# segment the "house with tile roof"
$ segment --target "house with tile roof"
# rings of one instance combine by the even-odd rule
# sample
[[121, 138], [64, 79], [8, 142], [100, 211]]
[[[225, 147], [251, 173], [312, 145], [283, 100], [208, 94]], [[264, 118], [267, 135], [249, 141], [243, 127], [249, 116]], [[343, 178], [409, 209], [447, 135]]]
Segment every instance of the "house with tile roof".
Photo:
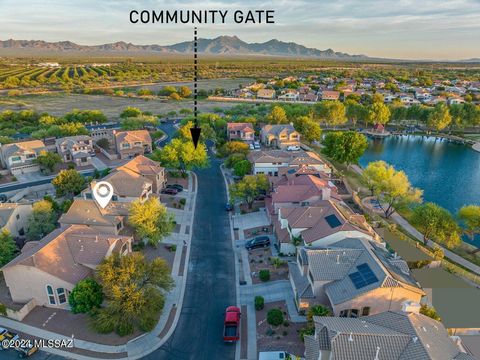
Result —
[[19, 303], [26, 303], [34, 299], [37, 306], [44, 306], [56, 308], [68, 308], [68, 295], [79, 281], [92, 276], [94, 269], [107, 257], [114, 253], [124, 255], [131, 252], [132, 237], [122, 236], [100, 232], [85, 225], [70, 225], [55, 230], [39, 241], [27, 242], [18, 256], [1, 269], [12, 300]]
[[112, 201], [104, 208], [100, 207], [95, 200], [75, 198], [68, 211], [61, 216], [58, 221], [62, 226], [75, 225], [75, 224], [86, 225], [95, 230], [101, 233], [118, 235], [123, 228], [124, 228], [129, 211], [129, 203], [125, 202]]
[[276, 94], [275, 90], [271, 89], [259, 89], [257, 92], [257, 96], [256, 94], [257, 99], [263, 99], [270, 100], [275, 99]]
[[241, 122], [243, 123], [228, 122], [227, 125], [227, 136], [230, 141], [235, 140], [239, 140], [249, 142], [253, 142], [254, 140], [255, 131], [253, 125], [250, 123]]
[[152, 183], [152, 191], [157, 194], [161, 192], [165, 187], [167, 180], [165, 173], [165, 168], [159, 165], [161, 164], [142, 155], [139, 155], [125, 164], [117, 168], [117, 171], [127, 171], [132, 172], [148, 180]]
[[43, 151], [47, 150], [44, 143], [39, 140], [30, 140], [32, 141], [27, 141], [2, 145], [0, 143], [0, 162], [3, 167], [9, 170], [14, 175], [40, 171], [40, 167], [35, 161], [38, 155]]
[[113, 130], [113, 134], [115, 142], [115, 148], [118, 155], [120, 159], [131, 159], [139, 155], [149, 154], [152, 150], [152, 140], [148, 131], [146, 130], [119, 131]]
[[382, 359], [397, 360], [472, 360], [476, 358], [467, 352], [459, 339], [450, 337], [447, 331], [441, 323], [426, 316], [418, 313], [418, 307], [411, 307], [407, 302], [401, 310], [384, 312], [374, 315], [356, 318], [320, 317], [314, 315], [315, 333], [304, 337], [305, 347], [305, 360], [339, 359], [344, 360], [378, 360]]
[[311, 249], [307, 246], [297, 249], [297, 263], [289, 263], [289, 277], [294, 292], [296, 305], [301, 312], [313, 305], [320, 304], [330, 307], [334, 316], [347, 317], [357, 317], [371, 315], [387, 311], [396, 311], [401, 310], [403, 302], [408, 301], [419, 303], [425, 293], [411, 275], [407, 263], [400, 258], [391, 254], [381, 244], [361, 238], [347, 238], [321, 249]]
[[297, 151], [293, 152], [282, 150], [261, 150], [249, 152], [247, 158], [252, 164], [252, 170], [253, 174], [265, 174], [269, 176], [279, 176], [282, 170], [282, 169], [291, 170], [299, 169], [301, 167], [307, 167], [327, 174], [331, 174], [331, 169], [316, 153], [309, 151]]
[[364, 238], [368, 240], [380, 241], [380, 238], [368, 223], [363, 215], [353, 213], [346, 205], [341, 202], [329, 200], [321, 200], [310, 206], [289, 207], [279, 208], [277, 220], [274, 225], [277, 241], [281, 252], [286, 253], [295, 253], [294, 244], [299, 241], [304, 245], [312, 248], [329, 246], [334, 243], [346, 238]]
[[91, 158], [96, 154], [93, 148], [93, 141], [91, 137], [86, 135], [79, 135], [77, 136], [73, 136], [56, 139], [55, 143], [56, 149], [58, 153], [62, 158], [63, 162], [73, 162], [77, 166], [87, 166], [92, 164]]
[[322, 91], [321, 99], [324, 100], [335, 101], [339, 100], [340, 96], [340, 92], [338, 91], [329, 90], [326, 90]]
[[21, 237], [25, 235], [25, 232], [28, 218], [32, 212], [32, 204], [8, 203], [0, 203], [0, 231], [7, 230], [13, 237]]
[[291, 145], [298, 145], [300, 142], [300, 135], [294, 128], [292, 124], [278, 124], [276, 125], [266, 125], [262, 127], [260, 134], [261, 140], [264, 145], [269, 147], [278, 148], [285, 148]]

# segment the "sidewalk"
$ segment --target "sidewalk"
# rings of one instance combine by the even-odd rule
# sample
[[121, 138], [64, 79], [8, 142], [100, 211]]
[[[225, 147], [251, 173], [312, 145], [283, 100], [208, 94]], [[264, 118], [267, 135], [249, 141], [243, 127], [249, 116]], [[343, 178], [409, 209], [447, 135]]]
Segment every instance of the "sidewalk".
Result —
[[[120, 359], [138, 359], [149, 354], [163, 345], [173, 333], [177, 324], [182, 306], [186, 283], [191, 238], [193, 231], [186, 229], [192, 229], [196, 201], [197, 179], [195, 173], [189, 173], [190, 178], [186, 205], [181, 223], [180, 234], [172, 234], [162, 242], [177, 245], [174, 262], [172, 268], [172, 277], [175, 283], [175, 288], [166, 295], [164, 308], [156, 327], [152, 332], [144, 334], [122, 345], [114, 346], [90, 342], [75, 338], [73, 351], [53, 349], [40, 349], [47, 352], [73, 359], [86, 360], [107, 358]], [[0, 316], [0, 327], [5, 327], [37, 338], [50, 339], [72, 339], [63, 335], [35, 327], [7, 318]]]

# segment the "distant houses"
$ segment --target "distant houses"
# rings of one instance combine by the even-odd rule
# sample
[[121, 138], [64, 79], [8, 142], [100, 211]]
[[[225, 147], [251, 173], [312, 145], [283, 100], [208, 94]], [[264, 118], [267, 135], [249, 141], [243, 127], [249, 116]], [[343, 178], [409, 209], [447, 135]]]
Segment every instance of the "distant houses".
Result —
[[84, 135], [76, 136], [67, 137], [56, 139], [56, 149], [58, 153], [62, 158], [63, 162], [73, 162], [77, 166], [84, 166], [91, 165], [91, 159], [95, 154], [93, 146], [93, 141], [91, 137]]
[[27, 222], [29, 217], [32, 212], [32, 204], [6, 203], [0, 203], [0, 231], [7, 230], [13, 237], [22, 237], [25, 235]]

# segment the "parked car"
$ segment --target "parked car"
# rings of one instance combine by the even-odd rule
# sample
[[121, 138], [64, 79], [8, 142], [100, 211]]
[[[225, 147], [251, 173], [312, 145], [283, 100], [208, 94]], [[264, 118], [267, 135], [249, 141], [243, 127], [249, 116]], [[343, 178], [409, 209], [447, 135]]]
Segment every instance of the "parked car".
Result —
[[174, 195], [178, 194], [178, 190], [174, 188], [166, 188], [162, 190], [161, 193], [164, 194]]
[[251, 250], [256, 248], [267, 247], [270, 245], [270, 238], [267, 236], [258, 236], [251, 240], [250, 240], [245, 243], [245, 246], [247, 250]]
[[228, 306], [226, 310], [224, 322], [224, 327], [223, 338], [225, 342], [234, 342], [239, 340], [240, 319], [241, 313], [239, 308], [235, 306]]
[[19, 338], [18, 334], [11, 332], [6, 329], [2, 328], [0, 328], [0, 350], [4, 350], [8, 349], [8, 345], [5, 347], [2, 345], [3, 341], [7, 340], [11, 341], [16, 340], [20, 339]]
[[254, 145], [250, 143], [249, 145], [249, 149], [252, 150], [256, 149], [255, 148]]
[[7, 202], [7, 196], [4, 194], [0, 194], [0, 203], [4, 203]]
[[261, 142], [255, 141], [254, 144], [254, 148], [256, 149], [260, 149], [261, 148], [260, 143]]
[[165, 186], [167, 187], [165, 188], [171, 188], [175, 189], [179, 192], [181, 192], [185, 189], [184, 188], [182, 185], [178, 184], [169, 184]]
[[232, 211], [234, 207], [233, 206], [233, 205], [229, 203], [228, 202], [225, 206], [226, 211]]
[[31, 356], [33, 354], [38, 351], [38, 348], [32, 345], [30, 346], [16, 347], [15, 350], [19, 353], [19, 357], [22, 358], [27, 358]]
[[300, 146], [296, 145], [292, 145], [288, 146], [286, 150], [289, 151], [298, 151], [300, 150]]

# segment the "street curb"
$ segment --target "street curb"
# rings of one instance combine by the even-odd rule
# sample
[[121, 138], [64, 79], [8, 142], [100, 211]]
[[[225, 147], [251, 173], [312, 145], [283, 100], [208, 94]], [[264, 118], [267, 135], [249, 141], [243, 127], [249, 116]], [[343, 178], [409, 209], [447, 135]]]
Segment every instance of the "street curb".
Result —
[[[232, 216], [229, 212], [229, 220], [231, 236], [232, 248], [234, 257], [235, 267], [234, 265], [235, 272], [236, 306], [241, 307], [240, 301], [239, 268], [238, 258], [235, 245], [235, 239], [233, 227]], [[230, 198], [229, 189], [229, 185], [226, 177], [224, 171], [224, 165], [223, 163], [219, 166], [225, 183], [226, 188], [227, 198], [228, 199]], [[237, 341], [235, 351], [235, 360], [240, 360], [240, 351], [241, 341]]]
[[[175, 330], [180, 316], [183, 303], [186, 286], [186, 282], [187, 278], [192, 236], [193, 236], [193, 231], [191, 230], [189, 236], [189, 241], [185, 258], [180, 294], [176, 308], [177, 309], [174, 320], [167, 333], [163, 338], [159, 338], [157, 334], [155, 337], [159, 339], [158, 343], [154, 346], [145, 351], [140, 354], [138, 354], [121, 358], [114, 358], [117, 360], [122, 360], [139, 359], [151, 353], [159, 348], [168, 340]], [[103, 359], [103, 358], [92, 357], [73, 353], [57, 349], [41, 348], [42, 351], [56, 355], [62, 356], [68, 359], [86, 360]], [[128, 352], [127, 346], [131, 342], [144, 337], [147, 333], [131, 340], [124, 344], [115, 346], [118, 347], [118, 352], [103, 352], [90, 349], [80, 348], [76, 348], [82, 350], [87, 350], [105, 354], [113, 354], [123, 352]], [[195, 185], [195, 194], [193, 198], [193, 215], [190, 222], [190, 229], [192, 229], [195, 216], [195, 210], [198, 191], [198, 183], [196, 174], [193, 172], [189, 172]], [[59, 338], [68, 338], [63, 335], [57, 334]], [[17, 322], [19, 322], [15, 320], [7, 318], [7, 319]], [[28, 335], [35, 336], [33, 333]]]

